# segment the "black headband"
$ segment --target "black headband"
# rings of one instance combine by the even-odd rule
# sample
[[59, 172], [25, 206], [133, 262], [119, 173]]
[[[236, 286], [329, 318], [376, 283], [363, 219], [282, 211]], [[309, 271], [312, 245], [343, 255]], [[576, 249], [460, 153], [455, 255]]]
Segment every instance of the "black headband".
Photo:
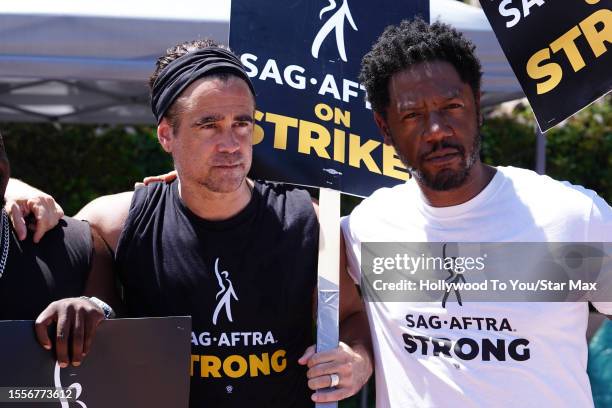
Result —
[[162, 121], [163, 116], [175, 100], [192, 82], [213, 71], [229, 72], [245, 80], [254, 96], [255, 94], [254, 88], [240, 60], [232, 53], [225, 49], [217, 47], [206, 47], [186, 54], [169, 63], [159, 74], [153, 85], [151, 99], [151, 107], [158, 123]]

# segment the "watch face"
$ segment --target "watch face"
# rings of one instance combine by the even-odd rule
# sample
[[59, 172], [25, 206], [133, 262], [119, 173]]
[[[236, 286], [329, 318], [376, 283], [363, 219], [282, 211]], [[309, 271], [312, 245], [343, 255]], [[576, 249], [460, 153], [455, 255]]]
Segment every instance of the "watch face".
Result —
[[106, 319], [109, 319], [111, 316], [112, 311], [108, 305], [104, 305], [102, 308], [104, 312], [104, 315]]
[[92, 297], [88, 299], [102, 309], [105, 319], [108, 319], [112, 317], [113, 313], [113, 311], [111, 307], [103, 301], [95, 297]]

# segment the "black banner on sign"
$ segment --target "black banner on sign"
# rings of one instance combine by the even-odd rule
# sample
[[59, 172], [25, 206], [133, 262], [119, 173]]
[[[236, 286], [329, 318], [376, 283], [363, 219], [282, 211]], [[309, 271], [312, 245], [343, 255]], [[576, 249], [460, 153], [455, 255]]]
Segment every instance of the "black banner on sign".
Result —
[[357, 80], [361, 59], [387, 26], [418, 15], [429, 21], [429, 0], [383, 0], [375, 2], [360, 0], [311, 0], [276, 2], [265, 0], [232, 0], [230, 34], [230, 46], [239, 55], [253, 81], [257, 94], [257, 124], [254, 135], [253, 177], [296, 184], [331, 188], [354, 195], [367, 196], [379, 187], [396, 185], [407, 179], [408, 174], [392, 147], [384, 145], [374, 122], [372, 112], [365, 100], [365, 91]]
[[[103, 321], [98, 327], [92, 348], [80, 367], [59, 368], [53, 352], [43, 349], [36, 340], [33, 321], [0, 321], [0, 336], [2, 340], [0, 350], [0, 407], [51, 406], [64, 408], [73, 407], [99, 408], [168, 407], [187, 407], [189, 399], [189, 367], [191, 324], [191, 317], [171, 317], [167, 318], [125, 319]], [[63, 394], [65, 401], [53, 397], [53, 393], [60, 388]]]
[[510, 63], [532, 107], [541, 130], [546, 131], [612, 90], [612, 0], [571, 0], [563, 1], [541, 0], [480, 0], [481, 4]]

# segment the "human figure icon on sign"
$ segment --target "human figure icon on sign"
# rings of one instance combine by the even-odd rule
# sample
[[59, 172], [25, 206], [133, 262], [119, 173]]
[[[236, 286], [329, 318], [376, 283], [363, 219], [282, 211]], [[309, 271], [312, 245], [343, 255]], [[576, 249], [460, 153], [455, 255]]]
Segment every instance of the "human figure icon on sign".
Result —
[[[57, 360], [54, 367], [54, 385], [57, 391], [60, 395], [59, 399], [61, 408], [70, 408], [70, 405], [75, 406], [69, 402], [77, 403], [81, 408], [87, 408], [87, 405], [83, 402], [79, 400], [83, 390], [82, 384], [78, 383], [73, 383], [66, 388], [63, 387], [61, 381], [61, 368]], [[70, 401], [66, 398], [61, 397], [66, 392], [70, 397], [74, 397]]]
[[238, 302], [238, 298], [234, 290], [233, 285], [229, 278], [229, 271], [223, 271], [219, 272], [219, 257], [215, 261], [215, 274], [220, 288], [215, 297], [219, 300], [213, 314], [212, 320], [214, 325], [216, 325], [220, 311], [224, 308], [229, 321], [233, 322], [231, 310], [231, 300], [232, 296]]
[[[343, 0], [342, 4], [330, 18], [324, 24], [316, 35], [311, 48], [311, 53], [314, 58], [318, 58], [320, 48], [323, 42], [332, 31], [335, 30], [336, 40], [338, 51], [341, 58], [345, 63], [347, 60], [346, 51], [344, 41], [344, 24], [346, 19], [355, 31], [358, 31], [350, 11], [347, 0]], [[329, 0], [329, 5], [325, 7], [320, 11], [319, 18], [321, 19], [326, 12], [335, 8], [336, 6], [335, 0]]]
[[[459, 305], [462, 306], [462, 302], [460, 292], [458, 287], [458, 283], [461, 282], [466, 283], [466, 280], [464, 276], [463, 272], [456, 271], [454, 267], [449, 267], [446, 265], [447, 253], [447, 244], [443, 244], [443, 249], [444, 269], [450, 276], [444, 280], [455, 287], [448, 286], [443, 297], [442, 306], [444, 309], [452, 289], [454, 291]], [[450, 257], [453, 261], [453, 266], [457, 258], [456, 256], [454, 257]]]

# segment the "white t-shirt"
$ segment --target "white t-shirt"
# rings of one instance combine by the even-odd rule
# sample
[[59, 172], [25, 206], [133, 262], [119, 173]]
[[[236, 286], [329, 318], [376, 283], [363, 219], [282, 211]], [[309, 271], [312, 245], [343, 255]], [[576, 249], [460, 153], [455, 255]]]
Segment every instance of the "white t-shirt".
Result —
[[[587, 357], [586, 331], [588, 312], [588, 303], [534, 303], [464, 302], [462, 307], [456, 302], [448, 302], [445, 309], [440, 303], [367, 302], [366, 307], [374, 343], [377, 408], [432, 407], [593, 407], [589, 381], [586, 373]], [[393, 188], [380, 189], [360, 204], [351, 215], [342, 220], [342, 230], [346, 241], [349, 272], [356, 283], [360, 282], [361, 242], [610, 242], [612, 238], [612, 208], [592, 191], [538, 175], [531, 171], [509, 167], [498, 167], [494, 178], [481, 193], [467, 202], [457, 206], [434, 208], [425, 203], [418, 185], [412, 180]], [[612, 315], [612, 303], [594, 303], [599, 312]], [[450, 357], [444, 353], [444, 344], [450, 344]], [[491, 345], [496, 345], [497, 354], [492, 354]]]

